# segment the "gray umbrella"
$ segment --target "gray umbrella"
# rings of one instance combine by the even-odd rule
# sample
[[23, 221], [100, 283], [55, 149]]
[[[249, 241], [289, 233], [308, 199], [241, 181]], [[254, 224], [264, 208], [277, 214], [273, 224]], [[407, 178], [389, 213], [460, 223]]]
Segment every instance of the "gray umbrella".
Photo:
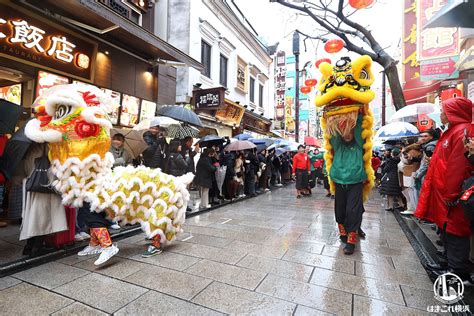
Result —
[[199, 117], [192, 111], [186, 108], [178, 106], [164, 106], [159, 109], [157, 113], [158, 115], [163, 116], [169, 117], [185, 123], [199, 127], [204, 127]]
[[166, 127], [167, 132], [167, 136], [171, 138], [183, 139], [187, 137], [190, 137], [195, 138], [199, 135], [199, 130], [191, 126], [186, 125], [182, 126], [178, 125], [170, 125], [167, 129]]

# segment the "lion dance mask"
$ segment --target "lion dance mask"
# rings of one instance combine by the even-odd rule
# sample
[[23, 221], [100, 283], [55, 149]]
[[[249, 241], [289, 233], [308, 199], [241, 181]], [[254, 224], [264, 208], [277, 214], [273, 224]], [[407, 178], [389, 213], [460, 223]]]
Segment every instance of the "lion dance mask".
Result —
[[71, 84], [58, 86], [51, 88], [35, 101], [36, 118], [28, 122], [25, 131], [27, 137], [36, 142], [49, 144], [49, 157], [51, 161], [52, 185], [61, 195], [63, 204], [80, 207], [86, 202], [91, 204], [91, 210], [98, 212], [106, 212], [111, 219], [125, 223], [139, 223], [150, 239], [159, 234], [164, 244], [173, 240], [184, 222], [189, 193], [185, 187], [194, 179], [191, 173], [178, 178], [167, 174], [158, 169], [151, 169], [143, 166], [135, 167], [129, 166], [112, 168], [114, 159], [109, 150], [111, 141], [109, 132], [112, 125], [107, 115], [110, 98], [94, 87]]
[[[375, 177], [374, 172], [371, 166], [372, 150], [372, 139], [373, 117], [368, 104], [374, 99], [375, 94], [370, 88], [374, 80], [371, 70], [372, 61], [370, 57], [365, 55], [360, 57], [352, 62], [349, 58], [345, 57], [336, 62], [334, 66], [328, 63], [324, 62], [319, 66], [322, 76], [319, 86], [319, 92], [315, 99], [316, 106], [322, 108], [323, 114], [321, 121], [321, 125], [323, 129], [326, 151], [325, 156], [327, 172], [329, 176], [332, 165], [334, 154], [330, 141], [332, 137], [338, 134], [343, 138], [354, 132], [357, 124], [361, 124], [363, 144], [363, 164], [368, 180], [364, 183], [363, 196], [364, 201], [366, 201], [373, 186]], [[330, 179], [331, 192], [334, 194], [335, 190], [335, 183]]]

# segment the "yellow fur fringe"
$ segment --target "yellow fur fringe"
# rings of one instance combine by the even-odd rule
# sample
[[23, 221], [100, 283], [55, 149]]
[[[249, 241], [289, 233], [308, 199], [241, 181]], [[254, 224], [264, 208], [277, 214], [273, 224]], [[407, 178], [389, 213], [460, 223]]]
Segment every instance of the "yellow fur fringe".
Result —
[[[373, 115], [367, 104], [364, 107], [364, 115], [362, 119], [362, 137], [365, 142], [363, 146], [364, 152], [363, 157], [365, 170], [368, 178], [366, 183], [364, 183], [363, 194], [363, 200], [365, 203], [368, 199], [371, 191], [374, 186], [375, 178], [374, 171], [371, 164], [372, 154], [373, 119]], [[331, 135], [326, 132], [326, 120], [323, 116], [321, 119], [321, 126], [324, 132], [324, 147], [326, 151], [325, 155], [324, 155], [330, 188], [331, 193], [335, 195], [335, 184], [329, 176], [333, 160], [333, 150], [330, 141]]]

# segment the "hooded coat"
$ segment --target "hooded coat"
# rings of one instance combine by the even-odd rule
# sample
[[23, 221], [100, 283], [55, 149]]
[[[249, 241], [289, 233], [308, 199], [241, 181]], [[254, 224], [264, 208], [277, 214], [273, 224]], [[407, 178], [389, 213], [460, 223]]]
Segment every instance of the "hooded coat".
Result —
[[436, 223], [438, 227], [443, 228], [446, 224], [446, 232], [457, 236], [466, 237], [470, 237], [470, 221], [466, 218], [460, 205], [448, 207], [445, 202], [452, 202], [458, 199], [461, 192], [461, 186], [464, 180], [469, 177], [474, 168], [464, 156], [465, 149], [463, 141], [465, 129], [470, 130], [472, 123], [473, 104], [469, 99], [462, 97], [445, 100], [442, 105], [449, 122], [449, 127], [443, 134], [439, 140], [430, 162], [428, 170], [422, 188], [415, 216]]

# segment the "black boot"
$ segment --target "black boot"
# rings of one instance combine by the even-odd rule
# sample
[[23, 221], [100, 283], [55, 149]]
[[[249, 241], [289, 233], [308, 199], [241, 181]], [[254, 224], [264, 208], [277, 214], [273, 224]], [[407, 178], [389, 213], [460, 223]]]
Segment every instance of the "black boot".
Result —
[[22, 254], [25, 256], [31, 256], [31, 252], [34, 246], [34, 237], [27, 239], [26, 244], [24, 247]]

